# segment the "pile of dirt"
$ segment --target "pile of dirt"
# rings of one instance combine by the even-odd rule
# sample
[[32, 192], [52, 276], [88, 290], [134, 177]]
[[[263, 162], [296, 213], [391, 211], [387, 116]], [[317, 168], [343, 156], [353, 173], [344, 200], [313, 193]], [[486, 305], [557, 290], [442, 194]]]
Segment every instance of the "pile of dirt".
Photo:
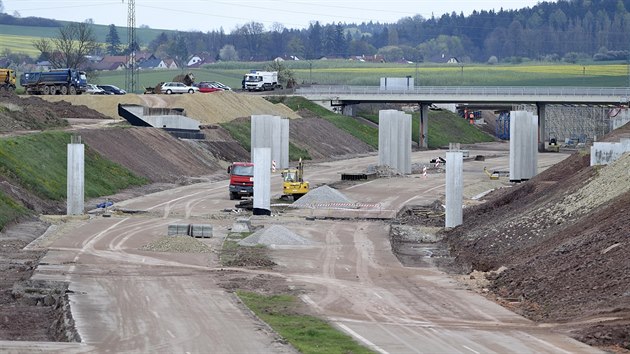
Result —
[[51, 103], [34, 96], [21, 97], [11, 92], [0, 91], [0, 132], [12, 132], [24, 130], [37, 130], [50, 128], [65, 127], [69, 124], [62, 118], [108, 118], [95, 111], [88, 110], [84, 107], [74, 106], [66, 102]]
[[[528, 181], [509, 189], [503, 189], [490, 194], [484, 204], [464, 209], [464, 225], [445, 232], [445, 240], [455, 259], [455, 269], [468, 274], [471, 270], [490, 271], [505, 265], [506, 270], [492, 279], [492, 297], [512, 299], [512, 309], [534, 320], [555, 323], [559, 322], [577, 338], [591, 344], [606, 345], [619, 345], [630, 349], [630, 263], [627, 258], [630, 251], [628, 227], [630, 223], [630, 154], [626, 154], [612, 165], [590, 167], [590, 155], [577, 151], [570, 157]], [[613, 141], [630, 132], [629, 124], [606, 138]]]
[[186, 182], [186, 177], [209, 175], [223, 170], [220, 160], [220, 156], [213, 155], [213, 151], [199, 148], [199, 143], [191, 143], [174, 137], [161, 129], [149, 128], [134, 128], [90, 129], [85, 129], [80, 132], [83, 141], [91, 148], [106, 158], [123, 166], [140, 176], [144, 176], [154, 182], [177, 182], [182, 183]]
[[67, 284], [55, 282], [35, 282], [29, 280], [40, 259], [44, 256], [46, 250], [23, 250], [28, 243], [28, 240], [20, 240], [5, 234], [0, 234], [0, 270], [3, 275], [0, 279], [0, 317], [6, 320], [0, 321], [0, 340], [39, 341], [79, 341], [78, 334], [72, 328], [67, 327], [72, 321], [69, 311], [69, 304], [66, 293]]
[[157, 108], [183, 108], [187, 116], [207, 124], [214, 124], [228, 122], [236, 118], [248, 116], [255, 114], [267, 114], [276, 115], [288, 118], [299, 118], [297, 114], [283, 104], [273, 104], [259, 96], [243, 94], [227, 91], [208, 94], [156, 95], [138, 95], [134, 94], [120, 95], [89, 95], [67, 96], [41, 96], [45, 100], [53, 102], [67, 101], [75, 105], [82, 105], [115, 119], [120, 119], [117, 109], [118, 104], [134, 104]]

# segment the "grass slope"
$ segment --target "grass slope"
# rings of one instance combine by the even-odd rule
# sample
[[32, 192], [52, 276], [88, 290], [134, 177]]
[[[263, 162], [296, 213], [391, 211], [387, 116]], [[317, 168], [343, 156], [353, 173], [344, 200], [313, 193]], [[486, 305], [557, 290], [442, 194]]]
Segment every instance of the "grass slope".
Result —
[[[45, 132], [21, 136], [11, 137], [0, 140], [0, 175], [45, 199], [60, 201], [66, 198], [67, 160], [67, 145], [70, 141], [70, 133], [62, 132]], [[122, 189], [148, 183], [146, 179], [136, 176], [121, 166], [103, 158], [85, 145], [85, 198], [92, 198], [113, 194]], [[0, 229], [8, 222], [27, 212], [24, 208], [5, 196], [0, 195]]]

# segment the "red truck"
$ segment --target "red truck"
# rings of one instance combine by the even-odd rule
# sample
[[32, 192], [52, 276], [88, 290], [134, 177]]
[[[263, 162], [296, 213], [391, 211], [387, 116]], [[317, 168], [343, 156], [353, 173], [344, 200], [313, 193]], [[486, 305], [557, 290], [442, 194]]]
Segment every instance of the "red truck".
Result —
[[230, 174], [229, 191], [230, 200], [240, 200], [244, 196], [253, 196], [253, 186], [254, 164], [250, 162], [233, 162], [231, 166], [228, 167], [227, 172]]

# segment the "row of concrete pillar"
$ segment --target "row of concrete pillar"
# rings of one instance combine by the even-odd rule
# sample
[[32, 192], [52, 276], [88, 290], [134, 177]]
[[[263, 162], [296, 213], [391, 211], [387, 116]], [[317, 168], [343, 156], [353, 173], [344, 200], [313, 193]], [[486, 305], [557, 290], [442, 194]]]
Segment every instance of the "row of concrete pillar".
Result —
[[[278, 168], [289, 168], [288, 150], [289, 130], [289, 121], [278, 116], [262, 115], [253, 115], [251, 121], [251, 150], [254, 167], [254, 214], [270, 215], [270, 185], [272, 161], [276, 163]], [[411, 173], [411, 115], [395, 110], [379, 111], [379, 165], [394, 168], [405, 175]], [[511, 114], [510, 145], [510, 180], [517, 181], [529, 179], [537, 173], [537, 139], [538, 117], [528, 112], [514, 110]], [[457, 149], [446, 153], [446, 227], [453, 227], [462, 224], [463, 180], [463, 153]], [[74, 137], [68, 148], [67, 211], [69, 215], [83, 214], [84, 204], [84, 146]]]

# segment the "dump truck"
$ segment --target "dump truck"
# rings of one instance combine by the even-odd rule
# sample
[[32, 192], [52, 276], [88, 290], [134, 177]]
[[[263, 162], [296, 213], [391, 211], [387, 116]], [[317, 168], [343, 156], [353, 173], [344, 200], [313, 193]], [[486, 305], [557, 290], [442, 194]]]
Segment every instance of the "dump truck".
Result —
[[271, 72], [267, 71], [252, 71], [245, 75], [243, 81], [244, 85], [244, 89], [248, 91], [260, 91], [273, 90], [277, 88], [281, 89], [283, 87], [278, 84], [278, 72], [276, 71]]
[[31, 72], [23, 73], [20, 77], [20, 83], [25, 89], [27, 94], [33, 94], [54, 95], [58, 94], [65, 95], [70, 95], [81, 94], [87, 90], [87, 78], [85, 72], [80, 71], [73, 69], [53, 69], [47, 72]]
[[253, 179], [254, 173], [254, 164], [250, 162], [234, 162], [228, 167], [227, 171], [230, 176], [229, 187], [229, 196], [230, 200], [239, 200], [243, 197], [252, 197], [254, 192], [253, 187], [254, 183]]
[[283, 197], [291, 197], [294, 201], [297, 200], [304, 195], [309, 192], [310, 187], [308, 182], [304, 180], [304, 166], [302, 160], [300, 159], [296, 168], [294, 169], [285, 169], [281, 171], [281, 175], [283, 179]]
[[16, 75], [14, 70], [13, 69], [1, 68], [0, 71], [0, 91], [14, 91], [16, 87]]

